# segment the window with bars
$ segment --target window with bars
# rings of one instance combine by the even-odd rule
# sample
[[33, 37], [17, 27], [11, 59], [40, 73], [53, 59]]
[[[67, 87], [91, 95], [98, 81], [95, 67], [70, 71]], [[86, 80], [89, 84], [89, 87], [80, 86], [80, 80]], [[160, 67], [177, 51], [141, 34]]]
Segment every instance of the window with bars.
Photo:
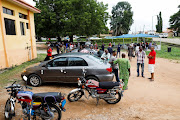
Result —
[[8, 18], [4, 18], [5, 25], [6, 35], [16, 35], [15, 26], [15, 20], [9, 19]]
[[3, 7], [3, 13], [11, 15], [15, 15], [14, 14], [13, 10]]
[[26, 23], [26, 28], [29, 29], [29, 23]]
[[20, 23], [21, 35], [25, 35], [24, 24], [25, 23], [21, 22]]
[[19, 14], [19, 18], [27, 19], [27, 15], [20, 13]]

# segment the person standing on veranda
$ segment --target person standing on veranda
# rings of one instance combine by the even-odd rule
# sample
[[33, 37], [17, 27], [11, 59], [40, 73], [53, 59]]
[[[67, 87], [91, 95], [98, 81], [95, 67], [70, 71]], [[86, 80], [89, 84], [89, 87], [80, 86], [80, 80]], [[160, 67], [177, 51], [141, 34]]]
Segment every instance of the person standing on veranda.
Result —
[[144, 61], [146, 54], [141, 45], [139, 48], [139, 51], [136, 52], [137, 60], [137, 77], [139, 77], [139, 66], [141, 66], [141, 74], [144, 79]]
[[155, 63], [156, 53], [153, 46], [151, 47], [151, 51], [147, 57], [149, 58], [148, 70], [151, 74], [151, 78], [148, 78], [152, 81], [154, 81], [154, 71]]
[[122, 54], [122, 58], [120, 58], [114, 61], [114, 64], [118, 64], [119, 66], [119, 79], [123, 79], [122, 80], [124, 83], [123, 90], [127, 90], [128, 88], [127, 87], [130, 74], [130, 66], [131, 68], [129, 60], [126, 58], [125, 59], [126, 56], [123, 52]]

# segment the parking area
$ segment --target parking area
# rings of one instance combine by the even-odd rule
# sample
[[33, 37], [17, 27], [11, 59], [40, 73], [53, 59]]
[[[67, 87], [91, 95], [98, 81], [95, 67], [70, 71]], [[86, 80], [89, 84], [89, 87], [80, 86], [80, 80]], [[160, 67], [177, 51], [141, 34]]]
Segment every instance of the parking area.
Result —
[[[148, 79], [149, 75], [147, 67], [148, 69], [147, 58], [145, 64], [145, 78], [140, 77], [136, 77], [136, 59], [133, 59], [131, 63], [131, 76], [129, 81], [128, 88], [124, 93], [124, 95], [119, 103], [114, 105], [107, 104], [107, 103], [101, 99], [98, 106], [96, 106], [96, 99], [89, 98], [91, 99], [87, 100], [84, 96], [77, 102], [72, 103], [68, 101], [65, 107], [67, 112], [62, 112], [62, 120], [140, 120], [138, 119], [147, 120], [153, 120], [151, 119], [160, 120], [165, 120], [169, 119], [174, 120], [178, 120], [180, 117], [180, 106], [179, 102], [180, 98], [180, 93], [179, 95], [180, 87], [179, 78], [180, 64], [161, 58], [157, 58], [157, 62], [155, 69], [155, 81], [151, 83]], [[61, 92], [67, 95], [70, 91], [76, 87], [76, 84], [56, 84], [50, 83], [52, 84], [44, 84], [39, 87], [33, 87], [32, 91], [36, 93], [41, 92]], [[1, 120], [5, 117], [3, 115], [4, 107], [5, 103], [8, 97], [8, 95], [4, 89], [1, 89], [0, 92], [1, 99], [0, 100], [0, 114], [1, 114], [0, 118]], [[21, 108], [16, 106], [17, 115], [16, 120], [20, 114]], [[18, 77], [15, 79], [20, 79], [20, 75], [17, 74], [15, 77]], [[25, 83], [19, 80], [19, 83], [23, 84]]]

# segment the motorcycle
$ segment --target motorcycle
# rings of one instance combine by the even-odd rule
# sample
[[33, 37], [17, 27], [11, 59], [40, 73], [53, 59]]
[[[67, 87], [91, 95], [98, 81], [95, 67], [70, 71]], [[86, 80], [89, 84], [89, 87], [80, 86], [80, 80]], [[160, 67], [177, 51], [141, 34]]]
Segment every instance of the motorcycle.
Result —
[[[85, 98], [89, 99], [90, 96], [97, 99], [97, 106], [100, 98], [104, 100], [109, 104], [114, 104], [118, 103], [121, 99], [122, 94], [123, 95], [122, 91], [123, 93], [122, 87], [123, 89], [123, 83], [121, 82], [98, 82], [94, 80], [87, 80], [85, 79], [85, 75], [86, 71], [83, 69], [83, 77], [78, 78], [78, 88], [75, 89], [71, 91], [68, 95], [67, 99], [71, 102], [78, 101], [84, 94]], [[88, 98], [85, 94], [85, 90], [86, 91], [89, 93]]]
[[24, 88], [33, 90], [31, 88], [27, 86], [22, 86], [18, 84], [14, 84], [16, 83], [16, 81], [10, 86], [6, 87], [8, 94], [9, 92], [10, 97], [6, 102], [4, 116], [5, 114], [5, 120], [11, 120], [15, 115], [15, 104], [17, 100], [20, 105], [21, 105], [23, 114], [23, 116], [24, 114], [26, 119], [31, 120], [31, 118], [34, 120], [36, 120], [36, 117], [40, 117], [43, 120], [49, 120], [53, 119], [54, 120], [60, 120], [61, 118], [61, 111], [64, 111], [65, 113], [65, 109], [64, 107], [66, 103], [66, 100], [64, 96], [59, 92], [55, 92], [39, 93], [34, 94], [33, 92], [29, 91], [24, 91]]

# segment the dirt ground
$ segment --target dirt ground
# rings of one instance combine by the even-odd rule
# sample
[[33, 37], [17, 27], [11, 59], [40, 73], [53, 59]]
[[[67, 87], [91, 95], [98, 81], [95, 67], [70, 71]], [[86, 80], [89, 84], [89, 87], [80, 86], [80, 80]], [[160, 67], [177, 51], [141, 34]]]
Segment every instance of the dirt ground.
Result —
[[[150, 74], [148, 73], [148, 69], [147, 58], [145, 64], [145, 78], [140, 77], [136, 77], [137, 73], [136, 72], [136, 57], [131, 62], [131, 76], [129, 80], [128, 89], [124, 93], [124, 95], [119, 103], [114, 105], [107, 104], [105, 101], [101, 100], [98, 106], [96, 106], [96, 99], [91, 98], [88, 100], [84, 97], [77, 102], [70, 103], [68, 100], [65, 107], [67, 111], [62, 113], [62, 120], [140, 120], [138, 119], [145, 120], [180, 120], [180, 64], [175, 63], [165, 59], [159, 58], [156, 59], [155, 74], [155, 81], [153, 82], [149, 81]], [[43, 92], [61, 92], [67, 95], [70, 91], [76, 87], [76, 85], [60, 84], [45, 84], [32, 90], [34, 93]], [[0, 120], [4, 120], [3, 112], [5, 103], [8, 97], [6, 91], [1, 89], [0, 92]], [[20, 114], [21, 108], [17, 106], [16, 111], [17, 111], [17, 116], [21, 115]], [[17, 117], [13, 119], [17, 120]]]

